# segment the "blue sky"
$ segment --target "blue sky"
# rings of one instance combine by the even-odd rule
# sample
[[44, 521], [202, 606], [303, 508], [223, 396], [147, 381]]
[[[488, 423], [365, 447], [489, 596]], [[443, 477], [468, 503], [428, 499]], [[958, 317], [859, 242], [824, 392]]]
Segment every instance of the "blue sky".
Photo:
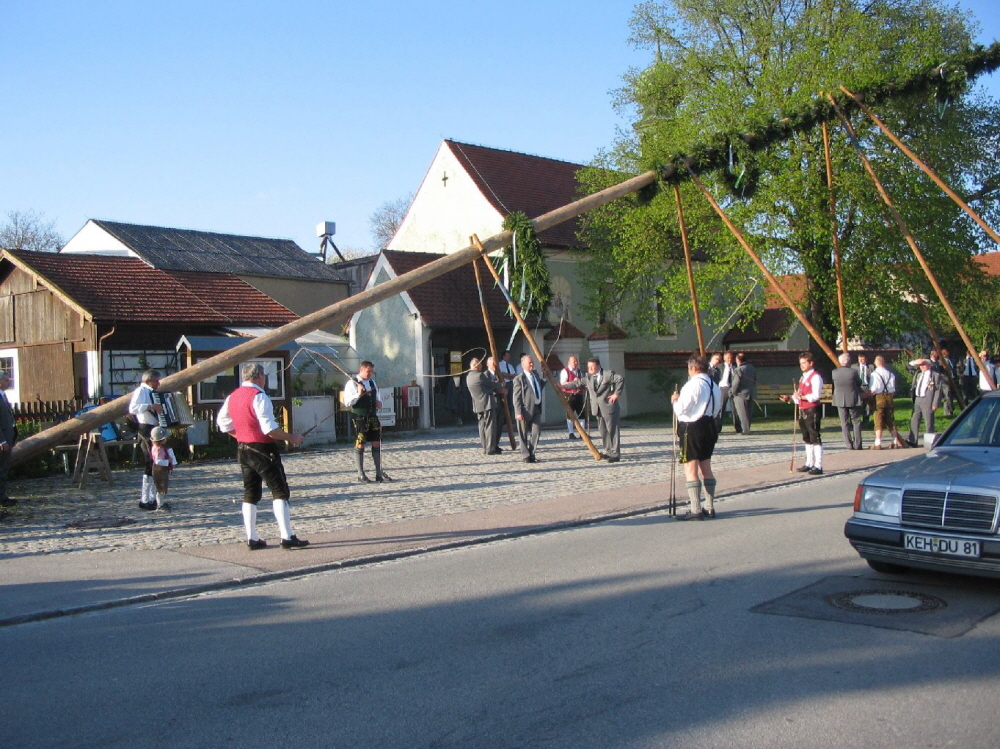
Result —
[[[441, 140], [447, 138], [583, 163], [613, 141], [617, 127], [625, 126], [612, 108], [612, 93], [629, 67], [644, 65], [649, 57], [626, 44], [632, 3], [609, 0], [472, 2], [358, 2], [297, 0], [260, 4], [219, 1], [1, 0], [0, 5], [0, 85], [4, 103], [0, 124], [0, 222], [10, 210], [39, 211], [67, 240], [90, 218], [295, 239], [305, 250], [316, 250], [315, 224], [335, 220], [340, 248], [372, 249], [368, 218], [379, 205], [416, 190]], [[1000, 38], [996, 0], [962, 0], [957, 4], [979, 20], [984, 44]], [[986, 84], [1000, 99], [1000, 81], [995, 73]]]

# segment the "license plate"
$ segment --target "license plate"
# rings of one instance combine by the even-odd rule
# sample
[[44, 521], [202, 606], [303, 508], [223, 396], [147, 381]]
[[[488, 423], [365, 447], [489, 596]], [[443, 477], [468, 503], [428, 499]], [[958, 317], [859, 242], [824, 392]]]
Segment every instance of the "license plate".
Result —
[[904, 534], [904, 548], [909, 551], [915, 551], [962, 557], [979, 558], [981, 546], [979, 541], [910, 534]]

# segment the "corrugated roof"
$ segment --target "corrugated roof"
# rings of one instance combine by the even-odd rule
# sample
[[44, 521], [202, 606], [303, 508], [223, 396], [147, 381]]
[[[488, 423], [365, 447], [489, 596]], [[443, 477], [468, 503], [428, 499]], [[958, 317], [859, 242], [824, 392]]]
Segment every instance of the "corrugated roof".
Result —
[[48, 284], [61, 290], [99, 321], [225, 324], [279, 326], [299, 319], [293, 312], [232, 274], [224, 273], [198, 273], [154, 269], [140, 259], [115, 256], [9, 251], [9, 255], [29, 267]]
[[95, 219], [93, 222], [125, 245], [152, 266], [161, 270], [226, 273], [267, 277], [329, 281], [340, 281], [344, 280], [334, 269], [324, 264], [317, 256], [307, 253], [291, 240], [215, 233], [191, 230], [129, 224]]
[[[505, 216], [518, 211], [525, 213], [529, 218], [534, 218], [581, 198], [575, 174], [583, 165], [532, 155], [446, 140], [448, 146], [495, 209]], [[546, 246], [564, 248], [580, 248], [585, 246], [576, 236], [579, 226], [575, 218], [539, 234], [539, 240]]]
[[[468, 264], [408, 290], [409, 294], [426, 325], [437, 328], [483, 328], [483, 318], [472, 264]], [[507, 313], [508, 306], [505, 298], [485, 269], [481, 269], [483, 298], [486, 304], [493, 329], [509, 331], [517, 324]], [[412, 271], [444, 256], [440, 254], [385, 250], [383, 254], [395, 273], [399, 275]]]

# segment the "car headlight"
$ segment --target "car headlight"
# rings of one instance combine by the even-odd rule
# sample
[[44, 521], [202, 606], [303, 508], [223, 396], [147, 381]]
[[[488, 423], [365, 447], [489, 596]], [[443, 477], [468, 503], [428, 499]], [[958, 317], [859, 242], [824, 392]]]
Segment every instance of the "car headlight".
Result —
[[860, 495], [857, 507], [859, 512], [890, 516], [898, 518], [900, 514], [902, 490], [898, 488], [888, 488], [875, 486], [861, 485], [858, 489]]

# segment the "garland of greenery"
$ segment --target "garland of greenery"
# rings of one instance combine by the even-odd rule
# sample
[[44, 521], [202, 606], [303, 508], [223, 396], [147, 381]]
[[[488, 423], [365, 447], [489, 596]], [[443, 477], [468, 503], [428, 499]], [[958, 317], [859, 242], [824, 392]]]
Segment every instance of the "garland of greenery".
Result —
[[[752, 151], [759, 151], [785, 140], [796, 132], [805, 132], [825, 121], [829, 122], [838, 120], [834, 105], [824, 96], [818, 96], [815, 100], [797, 110], [791, 111], [744, 132], [717, 132], [695, 147], [687, 154], [673, 154], [664, 163], [650, 164], [649, 168], [657, 170], [665, 184], [676, 184], [686, 179], [689, 170], [697, 174], [727, 168], [729, 164], [732, 144], [740, 142]], [[879, 104], [894, 97], [922, 93], [933, 93], [939, 103], [955, 98], [978, 76], [1000, 70], [1000, 42], [995, 42], [987, 48], [977, 45], [967, 52], [956, 56], [941, 64], [924, 69], [901, 81], [889, 81], [856, 94], [858, 100], [869, 105]], [[858, 110], [858, 103], [842, 92], [830, 93], [838, 107], [847, 112]]]
[[513, 244], [504, 248], [501, 256], [495, 262], [499, 273], [505, 264], [509, 270], [510, 294], [517, 302], [522, 313], [535, 313], [540, 315], [547, 310], [552, 295], [548, 268], [531, 219], [522, 212], [514, 212], [504, 219], [503, 228], [513, 233], [514, 237]]

